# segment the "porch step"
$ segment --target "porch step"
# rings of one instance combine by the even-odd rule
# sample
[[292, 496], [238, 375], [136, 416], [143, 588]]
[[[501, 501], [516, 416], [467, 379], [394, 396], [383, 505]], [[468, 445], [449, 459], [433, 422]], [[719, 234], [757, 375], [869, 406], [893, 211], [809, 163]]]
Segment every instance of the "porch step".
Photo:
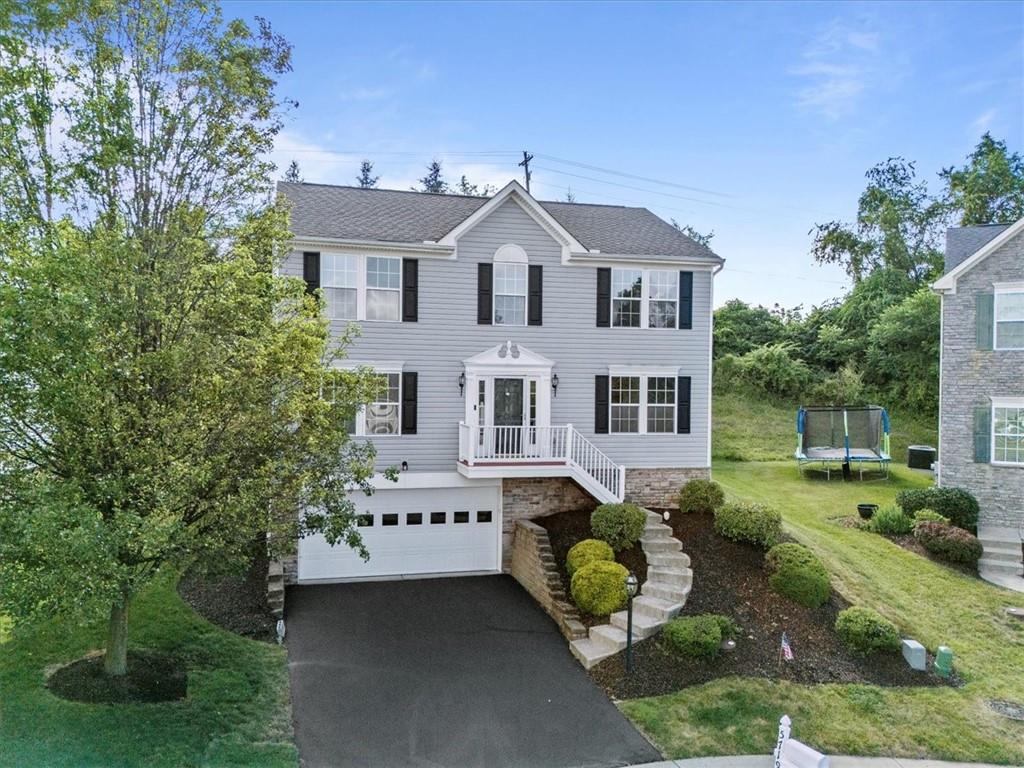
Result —
[[662, 538], [668, 538], [672, 536], [673, 530], [671, 527], [662, 523], [649, 523], [645, 527], [641, 538], [655, 539]]
[[662, 524], [665, 522], [662, 514], [654, 512], [647, 510], [646, 512], [648, 524]]
[[573, 655], [578, 659], [585, 669], [590, 669], [601, 661], [615, 654], [617, 651], [609, 650], [607, 646], [598, 643], [588, 638], [583, 638], [570, 642], [570, 649]]
[[668, 568], [648, 566], [647, 581], [663, 582], [672, 585], [689, 587], [692, 581], [692, 571], [688, 568]]
[[612, 652], [617, 652], [625, 648], [626, 644], [626, 636], [625, 631], [617, 627], [608, 624], [591, 627], [589, 634], [589, 638], [600, 646], [602, 645]]
[[1015, 551], [1011, 551], [996, 549], [987, 549], [986, 547], [981, 558], [981, 562], [1003, 562], [1007, 563], [1020, 564], [1022, 560], [1022, 554], [1020, 550]]
[[[650, 637], [658, 632], [665, 622], [650, 616], [636, 613], [634, 604], [633, 627], [633, 642]], [[623, 637], [623, 647], [625, 647], [626, 630], [628, 625], [628, 612], [624, 610], [611, 614], [610, 618], [613, 626], [618, 628]]]
[[641, 595], [635, 598], [633, 602], [634, 616], [639, 615], [649, 616], [662, 622], [666, 622], [676, 617], [685, 605], [681, 602], [675, 602], [654, 597]]
[[641, 537], [640, 542], [645, 554], [660, 552], [679, 552], [682, 548], [682, 544], [678, 539], [662, 537], [649, 537], [645, 535]]
[[690, 585], [683, 586], [656, 581], [646, 581], [641, 588], [641, 595], [648, 597], [653, 597], [675, 603], [685, 603], [687, 597], [690, 591]]
[[1020, 562], [1013, 563], [994, 561], [988, 561], [983, 559], [978, 562], [979, 574], [983, 575], [987, 573], [1002, 575], [1017, 576], [1021, 575], [1024, 568]]
[[653, 566], [661, 568], [689, 568], [690, 564], [690, 558], [686, 553], [671, 551], [669, 552], [653, 552], [648, 554], [646, 558], [649, 566]]

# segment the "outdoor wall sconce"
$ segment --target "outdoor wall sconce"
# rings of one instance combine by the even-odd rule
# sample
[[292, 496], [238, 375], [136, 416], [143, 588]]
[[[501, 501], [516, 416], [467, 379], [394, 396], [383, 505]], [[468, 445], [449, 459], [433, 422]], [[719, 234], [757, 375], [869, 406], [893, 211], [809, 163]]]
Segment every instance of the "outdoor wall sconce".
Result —
[[559, 384], [559, 378], [557, 374], [554, 374], [551, 380], [552, 388], [554, 396], [557, 396], [557, 391]]
[[458, 378], [458, 384], [460, 392], [460, 396], [463, 395], [466, 382], [466, 377], [464, 372], [461, 372]]
[[401, 470], [403, 471], [407, 471], [409, 467], [409, 466], [408, 462], [403, 460], [401, 463]]

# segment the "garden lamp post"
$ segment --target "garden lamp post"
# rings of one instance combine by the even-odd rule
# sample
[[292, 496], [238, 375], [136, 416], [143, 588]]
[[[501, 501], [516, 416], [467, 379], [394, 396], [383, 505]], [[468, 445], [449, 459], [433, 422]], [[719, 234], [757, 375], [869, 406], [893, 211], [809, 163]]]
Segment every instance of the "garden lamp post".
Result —
[[625, 584], [627, 595], [627, 628], [626, 659], [626, 670], [629, 674], [632, 670], [632, 638], [633, 616], [633, 600], [637, 593], [638, 589], [638, 581], [636, 577], [633, 573], [629, 573], [625, 580]]

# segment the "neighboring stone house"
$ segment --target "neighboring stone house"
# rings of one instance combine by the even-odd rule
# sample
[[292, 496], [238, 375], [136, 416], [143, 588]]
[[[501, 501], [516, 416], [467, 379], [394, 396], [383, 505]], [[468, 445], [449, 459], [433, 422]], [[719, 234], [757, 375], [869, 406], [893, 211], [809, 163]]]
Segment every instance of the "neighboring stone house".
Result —
[[375, 443], [379, 471], [391, 466], [402, 469], [397, 484], [375, 477], [376, 494], [359, 495], [360, 531], [371, 555], [367, 563], [345, 546], [331, 547], [318, 535], [299, 542], [296, 564], [286, 564], [287, 578], [301, 582], [432, 574], [496, 572], [509, 568], [514, 521], [625, 499], [652, 505], [671, 505], [680, 486], [689, 478], [710, 476], [712, 283], [724, 260], [643, 208], [537, 201], [515, 181], [489, 198], [281, 182], [279, 190], [292, 205], [293, 249], [283, 272], [306, 279], [309, 290], [320, 290], [336, 337], [352, 322], [361, 326], [344, 364], [370, 366], [387, 378], [387, 390], [358, 417], [353, 435]]
[[978, 533], [986, 549], [979, 569], [987, 579], [1021, 584], [1021, 538], [1024, 533], [1024, 218], [1014, 224], [956, 228], [947, 232], [946, 274], [932, 286], [942, 297], [942, 323], [938, 483], [943, 486], [966, 488], [978, 498], [981, 508]]

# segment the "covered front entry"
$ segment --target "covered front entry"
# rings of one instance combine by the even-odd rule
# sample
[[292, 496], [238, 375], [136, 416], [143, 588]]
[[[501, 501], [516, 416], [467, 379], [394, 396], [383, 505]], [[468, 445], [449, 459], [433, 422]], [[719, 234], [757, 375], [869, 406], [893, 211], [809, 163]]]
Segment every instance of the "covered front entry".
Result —
[[492, 572], [500, 570], [500, 482], [466, 487], [441, 487], [379, 490], [370, 497], [358, 492], [355, 506], [360, 513], [359, 530], [370, 556], [367, 562], [344, 543], [332, 547], [319, 535], [300, 540], [298, 555], [298, 579], [300, 583], [360, 578], [372, 578], [476, 572]]

